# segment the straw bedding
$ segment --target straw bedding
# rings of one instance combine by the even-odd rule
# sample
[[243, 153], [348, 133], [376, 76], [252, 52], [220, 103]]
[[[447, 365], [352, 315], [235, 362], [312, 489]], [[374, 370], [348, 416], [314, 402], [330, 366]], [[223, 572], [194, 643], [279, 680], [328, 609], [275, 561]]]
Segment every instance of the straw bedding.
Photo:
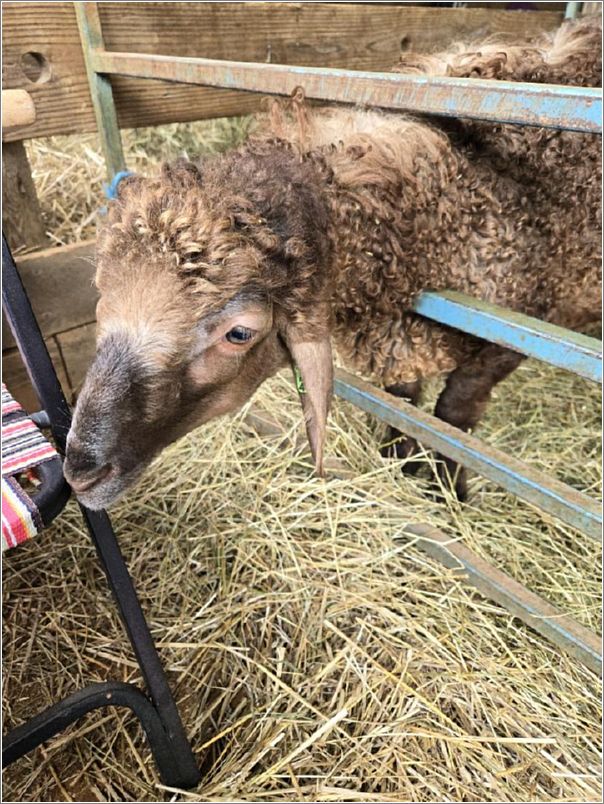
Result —
[[[600, 546], [476, 476], [468, 505], [430, 498], [427, 477], [402, 478], [397, 464], [380, 458], [375, 447], [382, 426], [343, 401], [335, 403], [328, 434], [328, 479], [315, 479], [303, 440], [299, 407], [286, 374], [264, 385], [251, 403], [233, 418], [214, 422], [164, 451], [140, 484], [113, 512], [115, 525], [205, 775], [201, 788], [191, 793], [168, 791], [158, 782], [142, 734], [128, 713], [98, 712], [4, 773], [4, 800], [299, 801], [600, 801], [600, 685], [595, 676], [413, 547], [403, 528], [416, 521], [436, 525], [591, 628], [600, 629]], [[77, 510], [74, 503], [44, 535], [8, 556], [4, 570], [4, 712], [6, 728], [88, 682], [107, 678], [141, 681]], [[598, 390], [577, 377], [529, 361], [499, 387], [479, 433], [490, 442], [597, 496], [600, 490], [600, 406]], [[102, 169], [93, 137], [34, 142], [30, 150], [49, 229], [61, 243], [91, 235]], [[129, 134], [130, 163], [139, 166], [163, 152], [222, 147], [243, 132], [247, 121], [171, 127]], [[262, 428], [250, 425], [250, 414], [279, 426]]]

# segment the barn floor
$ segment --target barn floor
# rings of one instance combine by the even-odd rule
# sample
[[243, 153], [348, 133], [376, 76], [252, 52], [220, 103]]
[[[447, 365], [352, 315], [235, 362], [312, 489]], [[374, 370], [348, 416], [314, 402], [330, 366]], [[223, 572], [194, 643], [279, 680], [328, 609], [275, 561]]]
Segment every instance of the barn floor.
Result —
[[[170, 791], [159, 784], [140, 730], [127, 713], [95, 713], [41, 750], [4, 771], [5, 801], [403, 801], [600, 801], [600, 679], [417, 550], [403, 531], [408, 523], [425, 522], [439, 527], [591, 628], [600, 630], [601, 546], [475, 476], [468, 505], [431, 500], [427, 477], [402, 478], [395, 462], [381, 460], [375, 448], [382, 426], [346, 403], [336, 400], [329, 428], [327, 453], [333, 470], [325, 481], [313, 477], [302, 434], [299, 406], [286, 375], [264, 384], [250, 405], [233, 418], [214, 422], [168, 449], [112, 516], [205, 776], [200, 788], [190, 793]], [[9, 554], [4, 567], [3, 669], [5, 729], [87, 682], [107, 679], [140, 680], [78, 511], [72, 503], [59, 521], [38, 539]], [[577, 378], [528, 360], [497, 392], [479, 434], [492, 443], [596, 496], [601, 484], [599, 388]], [[75, 225], [55, 225], [60, 240], [86, 235], [84, 199]], [[261, 436], [249, 422], [249, 413], [280, 423], [281, 435]], [[132, 139], [144, 154], [154, 152], [141, 133]], [[169, 127], [167, 137], [179, 138], [178, 128]], [[40, 193], [51, 220], [52, 207]]]

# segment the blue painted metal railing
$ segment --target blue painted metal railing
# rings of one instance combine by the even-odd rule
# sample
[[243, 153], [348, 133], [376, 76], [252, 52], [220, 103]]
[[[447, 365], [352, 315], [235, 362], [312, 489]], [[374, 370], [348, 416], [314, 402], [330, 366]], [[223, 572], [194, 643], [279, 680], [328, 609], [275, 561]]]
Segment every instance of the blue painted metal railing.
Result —
[[598, 89], [477, 79], [371, 72], [326, 68], [243, 62], [93, 50], [90, 55], [91, 68], [98, 74], [130, 76], [290, 96], [298, 87], [303, 87], [305, 96], [314, 99], [366, 105], [440, 115], [599, 133], [602, 125], [602, 91]]
[[585, 494], [536, 470], [519, 460], [411, 405], [345, 371], [337, 370], [334, 384], [336, 394], [398, 429], [416, 438], [424, 444], [471, 468], [527, 501], [598, 540], [602, 531], [602, 517], [600, 505]]
[[[276, 95], [289, 95], [300, 86], [308, 98], [515, 124], [539, 126], [597, 134], [602, 134], [602, 89], [368, 72], [106, 51], [96, 2], [75, 3], [97, 123], [110, 179], [125, 166], [109, 76], [120, 75], [250, 91]], [[519, 462], [515, 459], [347, 373], [336, 372], [335, 393], [460, 462], [471, 467], [531, 503], [596, 539], [601, 537], [602, 518], [600, 505], [588, 496]], [[451, 291], [420, 295], [414, 309], [418, 314], [555, 365], [601, 383], [601, 342]], [[416, 533], [418, 525], [409, 527], [408, 532], [418, 537], [416, 545], [449, 566], [458, 566], [478, 589], [504, 605], [514, 614], [595, 670], [601, 672], [601, 651], [598, 637], [465, 549], [446, 546], [451, 542], [439, 531]], [[552, 627], [549, 618], [559, 618], [560, 627]], [[576, 13], [577, 4], [569, 3], [569, 15]]]
[[594, 338], [567, 330], [552, 324], [452, 291], [445, 291], [438, 293], [422, 293], [413, 309], [423, 316], [542, 361], [577, 374], [592, 381], [602, 383], [602, 342]]

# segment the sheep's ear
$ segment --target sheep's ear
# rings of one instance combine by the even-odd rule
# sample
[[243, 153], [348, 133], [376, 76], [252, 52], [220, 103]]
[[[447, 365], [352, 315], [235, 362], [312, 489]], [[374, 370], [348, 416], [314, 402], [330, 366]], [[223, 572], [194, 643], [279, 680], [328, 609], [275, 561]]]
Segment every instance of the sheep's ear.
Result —
[[198, 187], [203, 184], [203, 178], [199, 163], [194, 163], [183, 157], [181, 157], [170, 163], [164, 163], [161, 170], [162, 178], [170, 184], [183, 190]]
[[323, 454], [326, 432], [327, 417], [333, 391], [333, 362], [329, 336], [315, 341], [299, 341], [286, 337], [286, 341], [291, 357], [298, 391], [303, 409], [307, 432], [317, 474], [323, 476]]

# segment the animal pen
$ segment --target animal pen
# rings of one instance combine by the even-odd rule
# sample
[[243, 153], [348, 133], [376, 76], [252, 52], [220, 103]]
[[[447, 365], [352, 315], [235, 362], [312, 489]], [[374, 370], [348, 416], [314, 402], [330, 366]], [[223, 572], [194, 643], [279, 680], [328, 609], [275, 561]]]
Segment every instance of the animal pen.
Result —
[[[401, 75], [368, 69], [275, 64], [269, 51], [266, 61], [243, 61], [118, 50], [105, 44], [104, 13], [111, 26], [117, 26], [102, 3], [74, 3], [92, 102], [109, 183], [128, 168], [122, 148], [119, 119], [127, 116], [144, 118], [144, 99], [139, 109], [126, 110], [122, 95], [120, 113], [116, 112], [115, 79], [119, 77], [119, 93], [126, 93], [124, 79], [154, 79], [179, 85], [243, 91], [253, 104], [264, 95], [290, 96], [301, 88], [309, 100], [376, 107], [391, 110], [602, 134], [602, 90], [482, 80]], [[600, 540], [602, 521], [600, 504], [590, 496], [496, 448], [379, 389], [344, 370], [337, 369], [334, 389], [337, 396], [484, 476], [521, 499], [581, 532], [581, 538]], [[511, 349], [594, 382], [602, 383], [601, 341], [453, 292], [423, 292], [414, 311], [429, 319]], [[459, 573], [462, 579], [593, 671], [601, 674], [601, 637], [478, 556], [434, 526], [417, 523], [406, 526], [403, 534], [421, 551]], [[36, 257], [23, 257], [26, 281], [28, 260], [33, 277]], [[375, 9], [370, 13], [384, 16], [389, 9]], [[432, 13], [455, 13], [444, 9], [428, 9]], [[54, 257], [57, 268], [63, 258]]]
[[[430, 78], [339, 70], [114, 52], [104, 49], [101, 20], [94, 2], [76, 6], [95, 112], [110, 181], [125, 168], [110, 79], [114, 75], [187, 83], [289, 96], [301, 86], [307, 98], [524, 125], [533, 125], [602, 134], [602, 90], [485, 81], [476, 79]], [[594, 538], [600, 539], [602, 520], [599, 503], [497, 451], [433, 417], [420, 414], [417, 410], [341, 370], [335, 381], [336, 394], [473, 469]], [[423, 293], [415, 309], [419, 314], [602, 383], [601, 342], [455, 293]], [[569, 622], [551, 619], [552, 611], [532, 608], [537, 602], [526, 598], [526, 592], [506, 583], [498, 589], [501, 578], [465, 559], [462, 566], [494, 598], [510, 607], [564, 648], [569, 649], [596, 670], [600, 663], [597, 637], [582, 633]], [[415, 534], [421, 547], [442, 561], [453, 548], [446, 548], [438, 534], [419, 531]]]

